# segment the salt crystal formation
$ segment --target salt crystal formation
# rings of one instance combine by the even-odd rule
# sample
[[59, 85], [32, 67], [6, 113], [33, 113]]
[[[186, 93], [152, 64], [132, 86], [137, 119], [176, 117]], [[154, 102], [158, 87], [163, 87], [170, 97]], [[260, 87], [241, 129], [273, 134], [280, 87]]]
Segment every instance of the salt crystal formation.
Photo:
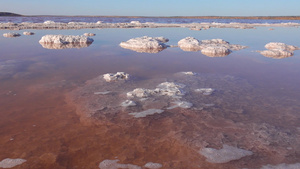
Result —
[[261, 54], [267, 57], [270, 57], [276, 59], [280, 59], [288, 57], [293, 56], [294, 53], [292, 52], [295, 50], [299, 50], [300, 48], [296, 46], [288, 45], [283, 43], [275, 42], [271, 42], [267, 44], [266, 43], [265, 48], [269, 50], [259, 51], [257, 51]]
[[165, 43], [169, 41], [169, 40], [163, 37], [152, 37], [144, 36], [142, 37], [134, 38], [129, 40], [125, 42], [121, 42], [120, 45], [123, 48], [133, 50], [137, 52], [148, 53], [156, 53], [161, 51], [166, 48], [167, 48], [167, 45], [163, 43]]
[[34, 35], [34, 33], [33, 32], [29, 32], [27, 31], [22, 33], [25, 35]]
[[13, 33], [9, 32], [11, 33], [4, 33], [3, 36], [6, 37], [17, 37], [22, 36], [18, 33]]
[[93, 39], [85, 36], [81, 36], [67, 35], [44, 35], [39, 42], [41, 44], [46, 43], [62, 44], [79, 43], [92, 43], [93, 41]]
[[91, 33], [85, 33], [82, 35], [87, 36], [95, 36], [97, 34]]
[[130, 164], [122, 164], [116, 163], [120, 160], [105, 160], [101, 162], [100, 161], [99, 168], [102, 169], [117, 169], [121, 168], [132, 169], [142, 169], [142, 168], [136, 165]]
[[25, 162], [27, 161], [23, 159], [15, 159], [7, 158], [1, 161], [0, 162], [0, 168], [12, 168], [18, 165], [20, 165], [24, 163]]
[[225, 56], [231, 53], [231, 51], [236, 50], [240, 50], [246, 48], [246, 46], [230, 44], [230, 43], [222, 39], [218, 39], [204, 40], [200, 41], [192, 37], [186, 37], [178, 42], [178, 45], [182, 50], [187, 51], [200, 51], [201, 49], [202, 54], [212, 57], [220, 57]]
[[129, 75], [129, 74], [122, 72], [117, 72], [116, 74], [110, 73], [104, 74], [103, 77], [107, 82], [122, 80], [128, 80], [130, 76]]
[[261, 169], [299, 169], [300, 167], [300, 163], [290, 164], [286, 164], [282, 163], [284, 164], [273, 165], [269, 165], [271, 164], [263, 166]]
[[237, 148], [232, 146], [224, 145], [223, 144], [223, 148], [219, 150], [212, 148], [203, 148], [199, 153], [206, 157], [208, 162], [213, 163], [226, 163], [233, 160], [237, 160], [243, 158], [241, 157], [249, 156], [253, 154], [251, 151], [249, 151], [242, 149]]
[[150, 169], [158, 169], [162, 167], [162, 164], [150, 162], [147, 163], [143, 166]]

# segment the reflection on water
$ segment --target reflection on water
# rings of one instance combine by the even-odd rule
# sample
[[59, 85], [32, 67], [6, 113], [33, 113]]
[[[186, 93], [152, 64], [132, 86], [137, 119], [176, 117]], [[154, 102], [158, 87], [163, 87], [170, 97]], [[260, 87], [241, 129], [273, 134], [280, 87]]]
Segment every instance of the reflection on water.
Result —
[[43, 48], [52, 49], [61, 49], [76, 48], [78, 48], [76, 49], [88, 47], [93, 43], [70, 43], [66, 44], [52, 43], [39, 43], [41, 44]]
[[[0, 125], [2, 129], [0, 133], [0, 161], [7, 158], [27, 160], [17, 167], [22, 168], [103, 168], [106, 164], [118, 166], [135, 167], [158, 166], [162, 168], [261, 168], [265, 166], [299, 166], [300, 152], [300, 128], [299, 124], [300, 98], [299, 86], [300, 82], [299, 51], [295, 51], [294, 56], [279, 60], [270, 59], [252, 51], [263, 50], [265, 44], [271, 41], [297, 45], [300, 40], [293, 37], [300, 30], [287, 28], [270, 31], [263, 29], [250, 30], [218, 29], [197, 32], [179, 28], [170, 29], [113, 29], [93, 30], [96, 34], [93, 44], [88, 48], [64, 50], [44, 50], [38, 42], [43, 35], [51, 33], [58, 34], [81, 34], [91, 30], [69, 30], [55, 31], [37, 30], [35, 36], [22, 36], [18, 38], [0, 38], [0, 83]], [[133, 37], [145, 36], [164, 36], [170, 39], [169, 44], [174, 45], [182, 38], [191, 36], [203, 39], [223, 38], [235, 43], [249, 46], [249, 48], [234, 52], [226, 57], [212, 58], [204, 56], [201, 52], [185, 52], [178, 48], [168, 48], [157, 54], [139, 53], [118, 47], [120, 42]], [[226, 158], [226, 162], [220, 164], [209, 156], [203, 155], [207, 150], [237, 152], [245, 149], [246, 156]], [[103, 78], [102, 74], [123, 71], [132, 75], [129, 81], [106, 82]], [[127, 96], [138, 88], [143, 89], [138, 95]], [[177, 73], [191, 71], [198, 73]], [[170, 93], [177, 93], [173, 97]]]

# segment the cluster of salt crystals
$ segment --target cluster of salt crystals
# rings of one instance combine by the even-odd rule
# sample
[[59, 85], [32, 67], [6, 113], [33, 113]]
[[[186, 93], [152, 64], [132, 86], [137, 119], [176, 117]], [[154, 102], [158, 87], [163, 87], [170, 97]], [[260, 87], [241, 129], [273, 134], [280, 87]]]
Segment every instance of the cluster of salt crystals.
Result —
[[279, 59], [288, 57], [293, 56], [294, 53], [292, 52], [295, 50], [299, 50], [300, 48], [296, 46], [290, 45], [284, 44], [286, 43], [275, 42], [271, 42], [267, 44], [266, 43], [265, 48], [269, 50], [259, 51], [257, 51], [261, 54], [267, 57], [276, 58], [274, 59]]
[[18, 165], [20, 165], [24, 163], [25, 162], [27, 161], [23, 159], [15, 159], [7, 158], [1, 161], [0, 162], [0, 168], [12, 168]]
[[243, 157], [252, 155], [253, 153], [250, 151], [246, 151], [248, 150], [241, 149], [231, 146], [227, 145], [223, 145], [223, 148], [219, 150], [212, 148], [204, 148], [199, 151], [199, 153], [206, 157], [206, 160], [211, 163], [226, 163], [233, 160], [237, 160]]
[[281, 164], [275, 165], [271, 165], [269, 164], [261, 167], [261, 169], [299, 169], [300, 167], [300, 163], [291, 164], [287, 164], [283, 163]]
[[128, 80], [130, 77], [130, 75], [124, 72], [118, 72], [114, 74], [112, 73], [108, 73], [103, 75], [103, 78], [108, 82], [122, 80]]
[[167, 46], [165, 43], [169, 41], [167, 38], [161, 37], [152, 37], [144, 36], [142, 37], [134, 38], [129, 40], [125, 42], [121, 42], [120, 45], [123, 48], [133, 50], [138, 52], [155, 53], [156, 53], [168, 47]]
[[[101, 162], [100, 163], [98, 167], [101, 169], [117, 169], [121, 168], [132, 169], [141, 169], [143, 168], [137, 165], [129, 164], [124, 164], [116, 163], [120, 160], [117, 159], [115, 160], [105, 160]], [[145, 164], [144, 167], [150, 169], [158, 169], [162, 167], [162, 164], [150, 162], [149, 162]]]
[[230, 43], [222, 39], [218, 39], [204, 40], [200, 41], [197, 39], [193, 37], [187, 37], [183, 39], [181, 39], [178, 43], [178, 45], [182, 50], [187, 51], [200, 51], [201, 49], [202, 54], [213, 57], [216, 57], [225, 56], [231, 53], [232, 50], [240, 50], [246, 48], [246, 46], [230, 44]]
[[61, 44], [78, 43], [92, 43], [94, 40], [91, 38], [85, 36], [65, 35], [44, 35], [39, 42], [40, 43], [52, 43]]
[[22, 33], [25, 35], [34, 35], [35, 33], [34, 32], [30, 32], [26, 31]]
[[3, 36], [6, 37], [17, 37], [22, 36], [18, 33], [10, 32], [8, 33], [4, 33]]

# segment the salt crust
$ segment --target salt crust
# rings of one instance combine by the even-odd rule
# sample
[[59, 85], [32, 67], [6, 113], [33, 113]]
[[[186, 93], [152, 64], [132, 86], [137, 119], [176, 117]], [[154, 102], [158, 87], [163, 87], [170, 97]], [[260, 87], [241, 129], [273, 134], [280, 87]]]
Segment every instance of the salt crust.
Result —
[[30, 32], [26, 31], [22, 33], [25, 35], [34, 35], [35, 33], [34, 32]]
[[114, 74], [112, 73], [108, 73], [103, 75], [103, 78], [108, 82], [122, 80], [128, 80], [130, 78], [129, 74], [122, 72], [118, 72]]
[[294, 53], [292, 52], [295, 50], [299, 50], [299, 47], [285, 44], [286, 43], [275, 42], [271, 42], [267, 44], [266, 43], [265, 48], [269, 50], [259, 51], [257, 51], [261, 54], [267, 57], [270, 57], [276, 59], [280, 59], [288, 57], [293, 56]]
[[95, 36], [97, 34], [91, 33], [85, 33], [82, 35], [87, 36]]
[[140, 112], [129, 113], [129, 115], [132, 115], [136, 118], [146, 117], [148, 115], [152, 115], [158, 113], [156, 114], [160, 114], [164, 112], [164, 110], [158, 109], [150, 109]]
[[287, 164], [283, 163], [281, 164], [275, 165], [271, 165], [269, 164], [264, 166], [263, 165], [261, 169], [299, 169], [300, 167], [300, 163], [291, 164]]
[[84, 36], [65, 35], [44, 35], [39, 42], [40, 43], [50, 43], [61, 44], [78, 43], [92, 43], [94, 40], [91, 38]]
[[202, 93], [204, 95], [211, 95], [215, 90], [216, 89], [208, 88], [201, 88], [193, 90], [196, 92]]
[[202, 54], [213, 57], [216, 57], [225, 56], [231, 53], [232, 50], [240, 50], [246, 48], [246, 46], [231, 44], [228, 42], [222, 39], [218, 39], [204, 40], [200, 41], [197, 39], [193, 37], [187, 37], [183, 39], [181, 39], [178, 43], [178, 45], [182, 50], [187, 51], [200, 51], [201, 49]]
[[[99, 168], [102, 169], [117, 169], [121, 168], [132, 169], [142, 169], [142, 167], [136, 165], [130, 164], [122, 164], [116, 163], [120, 160], [117, 159], [115, 160], [105, 160], [101, 162], [100, 161]], [[149, 162], [144, 165], [145, 168], [154, 169], [158, 169], [162, 167], [162, 164], [150, 162]]]
[[94, 92], [95, 95], [105, 95], [111, 93], [111, 91], [106, 91], [102, 92]]
[[180, 72], [186, 75], [197, 75], [197, 73], [190, 71], [186, 72]]
[[253, 153], [250, 151], [246, 151], [248, 150], [241, 149], [231, 146], [227, 145], [223, 145], [223, 148], [219, 150], [212, 148], [204, 148], [198, 152], [207, 158], [206, 159], [206, 160], [211, 163], [226, 163], [233, 160], [237, 160], [243, 157], [252, 155]]
[[136, 103], [134, 101], [130, 100], [127, 100], [123, 102], [122, 101], [121, 106], [125, 107], [136, 106]]
[[14, 33], [8, 32], [10, 33], [4, 33], [3, 36], [6, 37], [17, 37], [22, 36], [18, 33]]
[[7, 158], [1, 161], [0, 162], [0, 168], [12, 168], [18, 165], [20, 165], [25, 162], [27, 161], [23, 159], [15, 159]]
[[168, 109], [172, 109], [180, 107], [181, 108], [187, 109], [192, 107], [194, 105], [192, 103], [184, 101], [177, 101], [175, 102], [171, 102], [176, 105], [166, 108]]
[[162, 167], [162, 164], [150, 162], [147, 163], [143, 166], [150, 169], [158, 169]]
[[[144, 51], [148, 53], [155, 53], [162, 50], [163, 49], [167, 48], [167, 45], [163, 44], [165, 43], [169, 41], [169, 40], [163, 37], [152, 37], [144, 36], [142, 37], [134, 38], [129, 40], [125, 42], [121, 42], [120, 45], [123, 48], [129, 49], [131, 50], [143, 52]], [[153, 50], [154, 52], [151, 51]], [[150, 52], [147, 52], [148, 51]]]

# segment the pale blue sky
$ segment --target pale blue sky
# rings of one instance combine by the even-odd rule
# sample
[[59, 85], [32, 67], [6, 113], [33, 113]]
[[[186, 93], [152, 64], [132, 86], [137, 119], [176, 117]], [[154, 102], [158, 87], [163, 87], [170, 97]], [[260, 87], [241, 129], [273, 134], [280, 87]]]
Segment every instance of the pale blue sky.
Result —
[[174, 1], [168, 0], [83, 0], [79, 1], [75, 0], [0, 0], [0, 11], [11, 12], [27, 15], [114, 15], [137, 16], [279, 16], [296, 15], [300, 16], [300, 0], [172, 0]]

